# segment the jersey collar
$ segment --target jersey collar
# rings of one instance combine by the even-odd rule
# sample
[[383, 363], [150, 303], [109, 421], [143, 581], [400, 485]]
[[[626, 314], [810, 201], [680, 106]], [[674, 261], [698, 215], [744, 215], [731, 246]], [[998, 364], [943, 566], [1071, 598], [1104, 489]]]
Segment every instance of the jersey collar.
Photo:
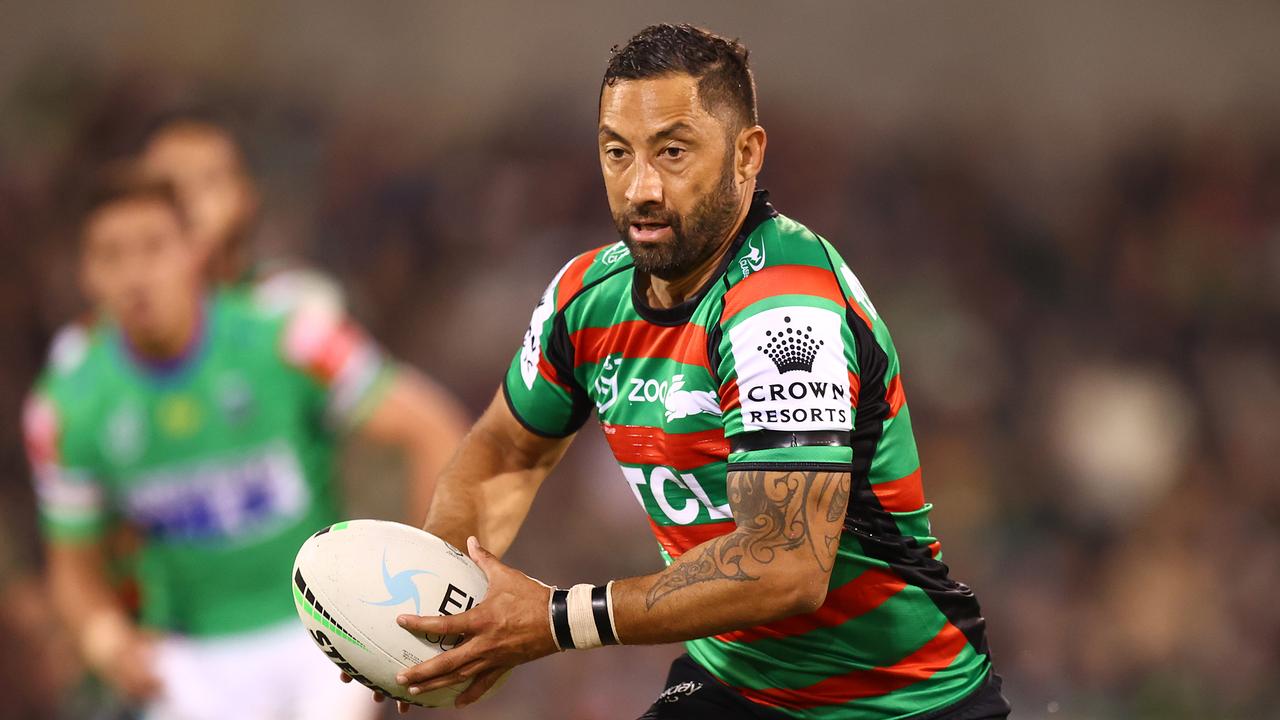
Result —
[[118, 345], [127, 364], [144, 376], [155, 380], [164, 381], [172, 380], [181, 375], [187, 370], [195, 366], [204, 355], [208, 345], [211, 305], [216, 299], [205, 297], [199, 305], [199, 317], [197, 327], [186, 347], [177, 355], [168, 359], [159, 360], [145, 356], [135, 348], [118, 324], [113, 328]]
[[769, 202], [769, 192], [764, 189], [758, 189], [753, 194], [751, 205], [739, 231], [721, 260], [716, 272], [710, 277], [698, 291], [681, 303], [670, 308], [653, 308], [647, 302], [644, 294], [639, 288], [636, 277], [638, 270], [633, 276], [631, 297], [634, 308], [641, 317], [650, 323], [666, 326], [675, 326], [687, 323], [698, 306], [714, 284], [719, 281], [750, 235], [765, 221], [777, 216], [777, 212]]

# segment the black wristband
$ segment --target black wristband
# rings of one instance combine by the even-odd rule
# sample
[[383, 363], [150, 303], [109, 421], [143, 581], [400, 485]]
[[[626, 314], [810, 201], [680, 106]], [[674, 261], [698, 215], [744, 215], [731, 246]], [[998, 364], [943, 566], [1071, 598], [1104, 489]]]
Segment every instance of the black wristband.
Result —
[[592, 590], [591, 596], [592, 610], [597, 631], [602, 643], [606, 645], [615, 645], [619, 644], [613, 630], [608, 604], [608, 586], [595, 586]]
[[568, 613], [568, 590], [553, 588], [550, 603], [551, 622], [556, 643], [563, 650], [570, 650], [575, 648], [572, 637]]

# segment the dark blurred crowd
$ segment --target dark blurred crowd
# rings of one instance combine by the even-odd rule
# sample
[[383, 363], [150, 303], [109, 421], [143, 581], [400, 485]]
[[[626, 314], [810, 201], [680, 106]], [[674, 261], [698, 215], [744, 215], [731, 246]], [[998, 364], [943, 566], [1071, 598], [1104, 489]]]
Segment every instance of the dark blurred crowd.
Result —
[[[1280, 702], [1280, 360], [1280, 118], [1245, 116], [1193, 128], [1170, 118], [1116, 132], [1104, 151], [1060, 168], [1030, 166], [992, 130], [861, 134], [848, 119], [791, 117], [765, 103], [763, 122], [772, 133], [763, 181], [777, 207], [831, 240], [853, 266], [895, 334], [944, 558], [984, 601], [995, 658], [1019, 718], [1263, 718]], [[444, 143], [423, 143], [432, 130], [364, 108], [336, 110], [312, 99], [217, 87], [199, 89], [198, 100], [235, 118], [265, 193], [254, 245], [263, 257], [299, 257], [339, 278], [355, 315], [394, 353], [431, 371], [478, 412], [494, 392], [541, 289], [567, 256], [615, 240], [598, 174], [591, 117], [569, 117], [558, 102], [512, 114], [502, 133]], [[102, 77], [88, 69], [61, 67], [30, 74], [0, 109], [0, 413], [0, 637], [0, 716], [84, 718], [94, 696], [45, 602], [31, 490], [17, 426], [18, 411], [57, 327], [81, 312], [67, 204], [92, 168], [127, 152], [150, 115], [198, 98], [188, 87], [146, 74]], [[546, 582], [566, 584], [652, 570], [660, 561], [641, 514], [590, 427], [542, 496], [509, 559]], [[673, 647], [553, 657], [520, 670], [507, 690], [468, 717], [614, 718], [645, 706], [657, 690]], [[384, 471], [384, 463], [355, 447], [348, 455], [347, 476]]]

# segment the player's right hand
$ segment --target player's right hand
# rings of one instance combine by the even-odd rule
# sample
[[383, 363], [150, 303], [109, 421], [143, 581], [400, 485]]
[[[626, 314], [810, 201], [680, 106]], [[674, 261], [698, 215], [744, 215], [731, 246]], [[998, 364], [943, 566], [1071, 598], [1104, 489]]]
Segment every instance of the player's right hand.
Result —
[[[401, 714], [407, 714], [409, 710], [410, 705], [401, 701], [396, 701], [397, 711]], [[376, 691], [372, 691], [374, 702], [380, 703], [387, 699], [384, 695]], [[344, 683], [350, 683], [353, 679], [344, 672], [340, 672], [340, 680]]]
[[162, 691], [162, 683], [155, 670], [155, 646], [156, 638], [123, 619], [115, 617], [96, 618], [86, 625], [82, 639], [83, 651], [89, 667], [122, 695], [135, 700], [147, 700], [155, 697]]

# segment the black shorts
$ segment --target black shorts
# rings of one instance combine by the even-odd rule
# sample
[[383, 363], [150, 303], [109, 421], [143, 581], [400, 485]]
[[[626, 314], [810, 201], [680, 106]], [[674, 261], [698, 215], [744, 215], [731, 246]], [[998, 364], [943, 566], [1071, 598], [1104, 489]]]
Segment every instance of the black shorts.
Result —
[[[638, 720], [787, 720], [788, 716], [770, 708], [750, 701], [718, 680], [686, 654], [677, 658], [672, 664], [664, 690], [655, 702]], [[918, 720], [1001, 720], [1008, 717], [1011, 710], [1008, 702], [1001, 693], [1002, 679], [992, 671], [984, 685], [957, 703], [934, 713], [919, 716]]]

